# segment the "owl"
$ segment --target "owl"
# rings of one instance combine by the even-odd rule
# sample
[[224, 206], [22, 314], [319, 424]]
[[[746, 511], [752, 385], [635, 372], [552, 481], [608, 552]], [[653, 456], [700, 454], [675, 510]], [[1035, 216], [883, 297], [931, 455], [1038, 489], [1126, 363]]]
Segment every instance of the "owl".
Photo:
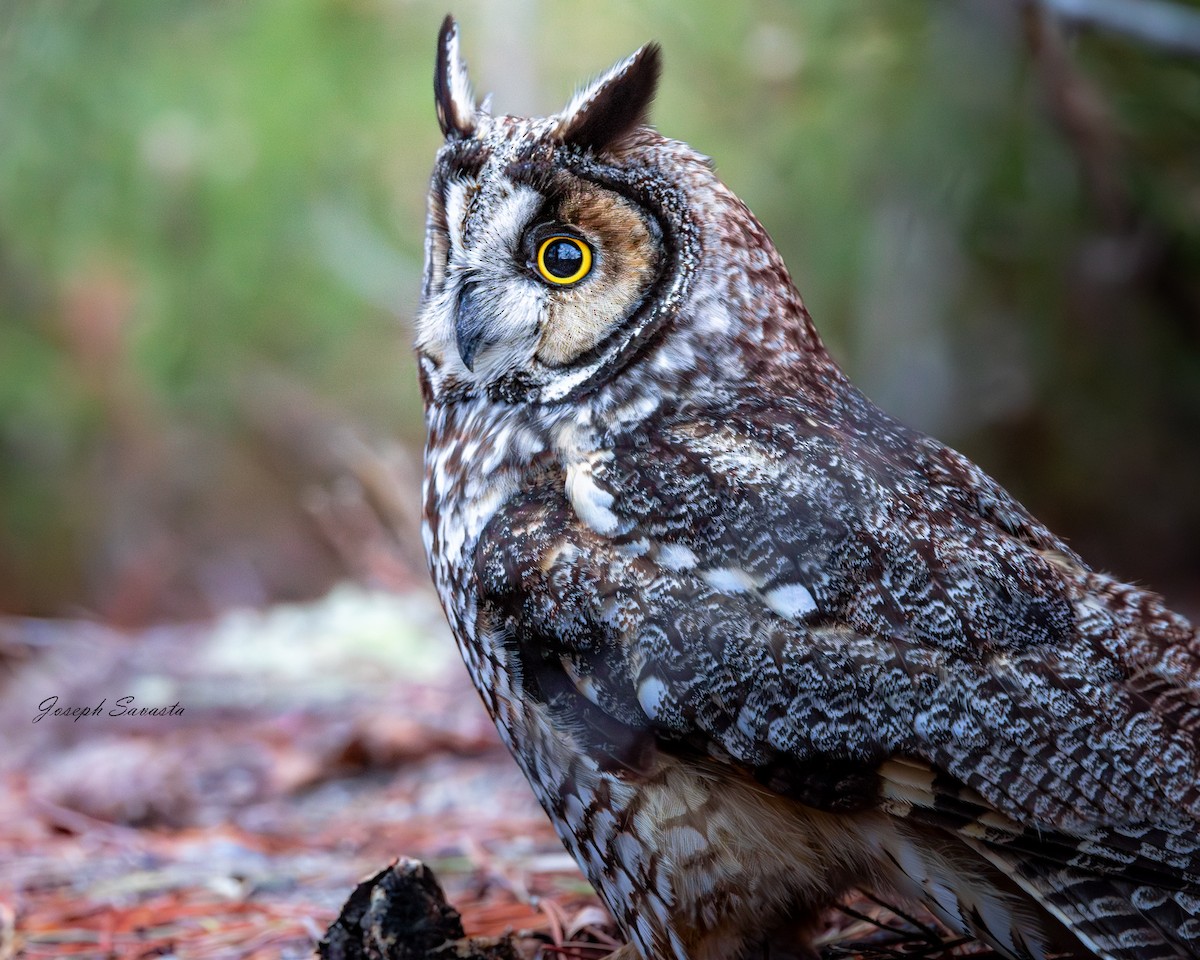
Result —
[[776, 249], [760, 224], [698, 153], [646, 125], [661, 63], [654, 43], [611, 68], [548, 119], [495, 116], [472, 95], [452, 19], [439, 37], [434, 93], [443, 139], [431, 182], [417, 348], [427, 424], [423, 531], [431, 573], [461, 653], [485, 704], [559, 835], [629, 938], [615, 958], [809, 958], [822, 912], [855, 886], [923, 904], [951, 929], [981, 939], [1006, 959], [1160, 960], [1200, 956], [1200, 636], [1155, 595], [1094, 570], [965, 457], [885, 415], [849, 382], [827, 353]]

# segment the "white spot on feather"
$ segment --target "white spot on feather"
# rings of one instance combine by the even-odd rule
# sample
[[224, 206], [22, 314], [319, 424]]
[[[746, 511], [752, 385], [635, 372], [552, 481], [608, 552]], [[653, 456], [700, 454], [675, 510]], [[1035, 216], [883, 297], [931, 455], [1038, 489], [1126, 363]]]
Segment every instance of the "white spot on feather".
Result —
[[596, 837], [608, 839], [616, 832], [617, 824], [615, 815], [611, 810], [601, 807], [594, 811], [591, 824], [593, 833]]
[[694, 828], [689, 826], [679, 826], [666, 831], [665, 838], [677, 864], [684, 862], [689, 858], [704, 851], [708, 847], [708, 842], [704, 835]]
[[642, 421], [656, 411], [660, 403], [660, 398], [658, 390], [651, 387], [646, 394], [624, 406], [617, 409], [614, 413], [614, 419], [619, 423], [624, 424]]
[[635, 887], [632, 879], [626, 871], [618, 868], [615, 873], [613, 881], [613, 889], [617, 896], [618, 901], [625, 903], [633, 902]]
[[574, 794], [568, 794], [564, 802], [563, 811], [564, 819], [575, 828], [581, 827], [585, 818], [585, 810], [579, 798]]
[[643, 556], [649, 551], [650, 547], [648, 539], [644, 537], [618, 546], [619, 552], [624, 556], [632, 558], [637, 558]]
[[763, 595], [763, 599], [774, 612], [789, 620], [798, 620], [817, 610], [817, 605], [812, 593], [801, 583], [789, 583], [774, 588]]
[[592, 677], [582, 674], [573, 660], [568, 657], [562, 657], [561, 662], [565, 672], [578, 692], [593, 704], [599, 705], [599, 692]]
[[659, 565], [669, 570], [678, 571], [697, 566], [698, 559], [693, 551], [680, 544], [664, 544], [659, 549], [657, 558]]
[[737, 729], [752, 743], [757, 740], [760, 734], [760, 718], [757, 710], [745, 705], [739, 712], [736, 722]]
[[650, 719], [657, 719], [667, 692], [666, 687], [662, 680], [654, 676], [647, 676], [639, 685], [637, 691], [637, 699], [643, 710]]
[[755, 589], [758, 585], [758, 581], [749, 573], [738, 568], [724, 567], [704, 571], [701, 576], [712, 588], [722, 593], [735, 594], [742, 593]]
[[590, 458], [569, 464], [566, 471], [565, 492], [576, 514], [585, 524], [596, 532], [606, 536], [616, 533], [619, 524], [617, 516], [611, 509], [615, 499], [612, 494], [598, 486], [593, 477], [593, 468], [599, 457]]

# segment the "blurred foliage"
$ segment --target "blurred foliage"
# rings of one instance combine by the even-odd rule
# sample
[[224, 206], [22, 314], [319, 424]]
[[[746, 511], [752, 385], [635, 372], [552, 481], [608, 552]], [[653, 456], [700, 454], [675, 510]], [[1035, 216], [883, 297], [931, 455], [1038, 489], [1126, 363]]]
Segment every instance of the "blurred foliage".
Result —
[[[10, 0], [0, 7], [0, 609], [45, 613], [82, 608], [122, 621], [203, 614], [228, 604], [313, 595], [345, 572], [307, 498], [311, 485], [328, 481], [298, 449], [347, 429], [419, 448], [423, 428], [409, 343], [420, 270], [425, 185], [438, 140], [430, 94], [434, 37], [445, 7], [413, 0]], [[1016, 0], [787, 0], [564, 4], [474, 0], [456, 9], [478, 89], [494, 89], [500, 111], [554, 111], [577, 83], [651, 37], [663, 42], [668, 65], [654, 116], [662, 130], [707, 152], [776, 238], [831, 349], [880, 405], [971, 454], [1094, 561], [1180, 592], [1195, 589], [1200, 563], [1200, 63], [1098, 32], [1065, 32]]]

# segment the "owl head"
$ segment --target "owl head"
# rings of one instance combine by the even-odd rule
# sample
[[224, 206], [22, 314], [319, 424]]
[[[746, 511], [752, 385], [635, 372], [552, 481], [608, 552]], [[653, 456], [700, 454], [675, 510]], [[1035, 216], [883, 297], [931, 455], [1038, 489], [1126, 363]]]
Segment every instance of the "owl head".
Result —
[[775, 249], [752, 214], [718, 181], [708, 160], [684, 144], [664, 138], [645, 123], [660, 71], [660, 47], [649, 43], [586, 86], [557, 115], [535, 119], [492, 115], [487, 103], [476, 103], [459, 49], [457, 24], [448, 16], [439, 36], [434, 88], [438, 119], [446, 141], [438, 153], [429, 196], [424, 273], [417, 342], [428, 400], [486, 397], [492, 402], [555, 404], [598, 390], [629, 374], [630, 366], [661, 381], [741, 378], [748, 348], [780, 354], [819, 350], [819, 344]]

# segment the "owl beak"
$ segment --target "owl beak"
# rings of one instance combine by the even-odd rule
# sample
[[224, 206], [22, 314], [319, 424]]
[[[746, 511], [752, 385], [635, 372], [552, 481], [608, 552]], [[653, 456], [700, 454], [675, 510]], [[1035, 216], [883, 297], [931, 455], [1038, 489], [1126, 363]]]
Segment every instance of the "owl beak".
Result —
[[478, 351], [487, 344], [484, 335], [489, 320], [489, 316], [481, 303], [474, 284], [468, 283], [462, 286], [458, 296], [458, 307], [455, 320], [455, 331], [456, 345], [461, 358], [468, 370], [474, 372], [474, 364]]

